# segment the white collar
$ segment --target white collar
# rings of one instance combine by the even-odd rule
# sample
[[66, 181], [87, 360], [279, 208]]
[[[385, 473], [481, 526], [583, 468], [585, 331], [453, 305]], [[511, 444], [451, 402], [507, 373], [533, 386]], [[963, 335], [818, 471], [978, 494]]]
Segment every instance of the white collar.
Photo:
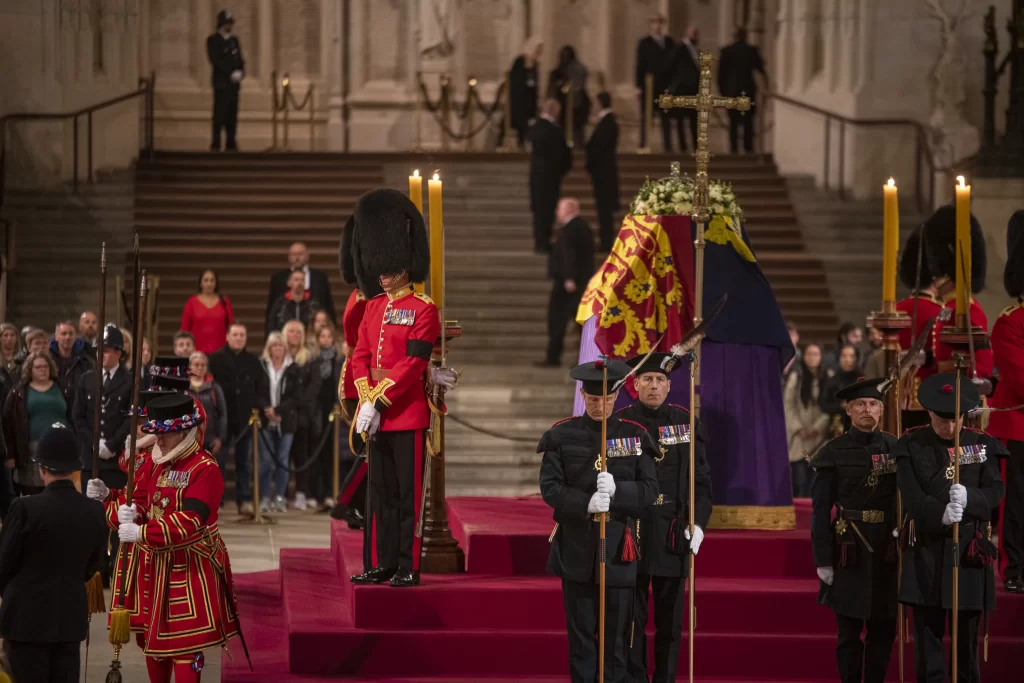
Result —
[[152, 458], [154, 464], [159, 465], [173, 461], [191, 451], [192, 448], [198, 446], [197, 436], [198, 432], [198, 427], [192, 427], [182, 441], [167, 454], [163, 454], [158, 444], [154, 444]]
[[120, 367], [118, 363], [113, 369], [108, 370], [104, 368], [102, 372], [107, 375], [107, 379], [112, 379]]
[[613, 112], [611, 108], [606, 108], [601, 110], [600, 110], [598, 114], [598, 118], [599, 120], [603, 118], [607, 115]]
[[544, 113], [539, 117], [550, 122], [556, 125], [558, 125], [558, 120], [546, 113]]

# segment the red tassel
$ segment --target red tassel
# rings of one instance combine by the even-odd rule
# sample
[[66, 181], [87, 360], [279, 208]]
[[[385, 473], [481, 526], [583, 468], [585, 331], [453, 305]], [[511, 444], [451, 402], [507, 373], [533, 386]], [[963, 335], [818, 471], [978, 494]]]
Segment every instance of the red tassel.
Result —
[[637, 559], [638, 553], [636, 545], [628, 525], [625, 530], [623, 548], [621, 555], [622, 562], [626, 563], [630, 563]]
[[847, 567], [848, 557], [848, 544], [845, 543], [841, 544], [840, 563], [840, 567]]
[[888, 563], [894, 563], [898, 560], [897, 550], [897, 546], [898, 540], [891, 537], [887, 547], [886, 555], [885, 560]]

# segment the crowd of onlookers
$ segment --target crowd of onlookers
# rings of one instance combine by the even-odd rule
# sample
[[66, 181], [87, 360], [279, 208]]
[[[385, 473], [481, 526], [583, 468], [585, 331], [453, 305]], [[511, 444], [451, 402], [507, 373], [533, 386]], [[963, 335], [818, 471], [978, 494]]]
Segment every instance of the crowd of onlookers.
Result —
[[783, 375], [785, 418], [794, 497], [809, 497], [811, 473], [807, 460], [826, 441], [845, 432], [849, 426], [844, 404], [834, 396], [839, 389], [855, 382], [866, 374], [866, 369], [878, 361], [877, 352], [882, 350], [882, 337], [878, 330], [871, 328], [865, 330], [849, 321], [840, 325], [834, 345], [827, 346], [815, 343], [800, 344], [800, 334], [794, 323], [787, 324], [796, 353]]
[[[337, 402], [336, 391], [346, 351], [338, 329], [327, 274], [309, 267], [306, 245], [295, 243], [288, 251], [289, 266], [271, 279], [265, 325], [266, 341], [259, 355], [247, 351], [248, 328], [235, 319], [230, 299], [221, 293], [216, 272], [208, 269], [199, 274], [197, 291], [184, 305], [180, 330], [173, 336], [173, 357], [187, 359], [190, 390], [206, 411], [205, 446], [225, 470], [233, 459], [235, 471], [235, 499], [241, 513], [252, 512], [253, 452], [251, 419], [254, 409], [259, 416], [259, 485], [262, 508], [284, 510], [290, 485], [294, 483], [293, 507], [300, 510], [332, 508], [333, 449], [328, 433], [332, 428], [329, 417]], [[4, 514], [14, 496], [36, 494], [44, 488], [33, 460], [39, 438], [57, 422], [77, 431], [83, 469], [89, 470], [92, 450], [91, 409], [96, 383], [96, 346], [104, 330], [94, 312], [85, 311], [77, 319], [58, 322], [51, 332], [31, 326], [20, 329], [10, 323], [0, 323], [0, 455], [5, 465], [0, 472], [0, 513]], [[102, 364], [103, 402], [112, 401], [114, 392], [130, 398], [133, 337], [128, 329], [107, 330]], [[141, 340], [142, 390], [153, 385], [152, 365], [168, 365], [168, 361], [153, 357], [149, 340]], [[127, 440], [109, 443], [100, 438], [100, 458], [114, 464]], [[113, 415], [103, 412], [103, 420], [123, 420], [126, 428], [130, 410], [126, 408]]]

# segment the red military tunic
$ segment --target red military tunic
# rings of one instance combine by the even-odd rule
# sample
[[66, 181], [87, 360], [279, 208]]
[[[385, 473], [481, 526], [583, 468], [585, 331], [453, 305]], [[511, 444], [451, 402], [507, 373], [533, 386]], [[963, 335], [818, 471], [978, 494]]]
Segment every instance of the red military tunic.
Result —
[[[1024, 404], [1024, 296], [1002, 311], [993, 328], [990, 340], [995, 363], [999, 370], [999, 379], [991, 400], [992, 407], [1007, 408]], [[1024, 441], [1024, 409], [1011, 411], [991, 412], [989, 418], [988, 433], [1003, 440]]]
[[[902, 312], [913, 319], [914, 302], [917, 301], [917, 310], [916, 327], [913, 331], [913, 338], [909, 328], [899, 331], [899, 342], [901, 350], [908, 350], [924, 329], [930, 319], [937, 318], [943, 306], [941, 301], [929, 294], [920, 293], [910, 296], [898, 302], [895, 307], [898, 312]], [[923, 410], [917, 400], [917, 393], [920, 383], [929, 376], [936, 373], [934, 361], [927, 365], [916, 369], [913, 379], [909, 401], [905, 406], [912, 410]], [[924, 348], [934, 356], [936, 345], [934, 327], [925, 343]]]
[[[954, 372], [952, 361], [953, 351], [949, 346], [938, 341], [944, 328], [955, 326], [955, 299], [949, 299], [937, 317], [934, 331], [936, 339], [934, 355], [939, 372]], [[975, 347], [976, 366], [977, 375], [982, 378], [992, 377], [994, 364], [992, 350], [989, 344]], [[970, 303], [969, 312], [970, 321], [973, 326], [980, 327], [983, 331], [988, 332], [988, 326], [987, 317], [980, 305], [972, 298]], [[969, 362], [968, 353], [964, 352], [964, 357]], [[969, 374], [973, 370], [968, 369]]]
[[425, 377], [433, 347], [440, 335], [440, 322], [437, 308], [427, 295], [413, 292], [410, 285], [396, 292], [381, 294], [367, 302], [364, 316], [359, 329], [356, 349], [351, 359], [354, 381], [361, 402], [371, 402], [381, 414], [380, 431], [394, 431], [424, 429], [429, 426], [430, 416], [425, 389]]
[[360, 326], [363, 319], [367, 303], [367, 299], [359, 289], [354, 289], [351, 294], [346, 304], [342, 319], [344, 340], [348, 347], [348, 356], [344, 363], [342, 371], [342, 388], [339, 398], [344, 399], [358, 399], [359, 395], [355, 386], [350, 359], [357, 346]]

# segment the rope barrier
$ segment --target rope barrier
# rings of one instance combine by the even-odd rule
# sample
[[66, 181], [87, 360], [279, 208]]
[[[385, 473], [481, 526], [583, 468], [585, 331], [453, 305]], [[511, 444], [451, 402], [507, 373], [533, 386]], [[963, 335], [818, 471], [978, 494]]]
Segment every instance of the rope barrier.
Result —
[[[492, 119], [502, 105], [507, 83], [503, 81], [496, 90], [494, 102], [489, 105], [483, 103], [475, 86], [471, 85], [463, 102], [461, 109], [455, 109], [456, 116], [463, 123], [462, 130], [458, 132], [452, 130], [448, 124], [440, 114], [446, 104], [450, 104], [450, 87], [447, 81], [442, 82], [440, 95], [436, 103], [431, 102], [424, 82], [420, 78], [419, 83], [420, 93], [426, 110], [430, 112], [441, 130], [452, 140], [463, 141], [474, 137], [492, 124]], [[481, 123], [470, 130], [465, 130], [465, 123], [468, 118], [474, 103], [477, 110], [485, 115]]]
[[526, 443], [537, 444], [537, 439], [526, 437], [516, 437], [507, 435], [475, 425], [448, 412], [446, 418], [451, 420], [474, 432], [498, 439], [521, 443]]

